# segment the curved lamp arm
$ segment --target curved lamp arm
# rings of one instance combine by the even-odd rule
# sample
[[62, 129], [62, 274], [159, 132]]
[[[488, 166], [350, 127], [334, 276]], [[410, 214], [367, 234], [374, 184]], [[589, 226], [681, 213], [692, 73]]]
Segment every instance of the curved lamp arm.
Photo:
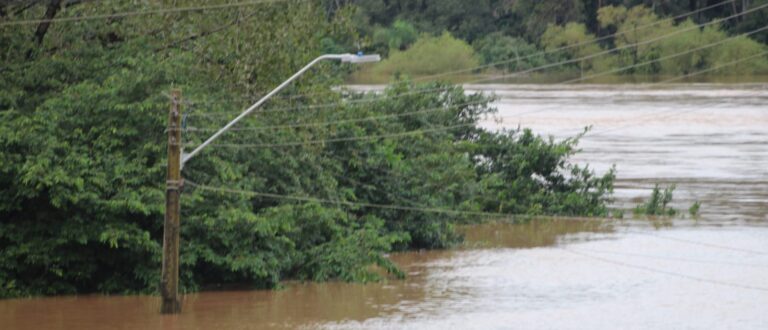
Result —
[[326, 54], [315, 59], [255, 103], [215, 133], [209, 138], [189, 153], [183, 153], [181, 159], [181, 168], [183, 168], [184, 164], [228, 130], [239, 121], [251, 113], [270, 98], [283, 89], [317, 63], [324, 60], [339, 60], [345, 63], [352, 63], [356, 64], [363, 63], [376, 62], [380, 61], [380, 55], [333, 54]]

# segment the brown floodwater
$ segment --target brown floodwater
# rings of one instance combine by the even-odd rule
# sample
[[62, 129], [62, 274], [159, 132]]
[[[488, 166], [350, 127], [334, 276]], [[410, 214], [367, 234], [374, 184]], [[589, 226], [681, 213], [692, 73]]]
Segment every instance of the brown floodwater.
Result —
[[272, 291], [221, 291], [184, 295], [182, 315], [159, 316], [159, 298], [148, 296], [86, 296], [0, 300], [0, 329], [261, 329], [265, 328], [382, 329], [507, 329], [511, 328], [576, 329], [719, 328], [768, 329], [768, 219], [768, 90], [765, 85], [713, 85], [699, 84], [660, 88], [644, 86], [581, 86], [483, 85], [469, 88], [498, 94], [498, 117], [483, 124], [493, 129], [528, 127], [558, 139], [570, 136], [589, 124], [594, 129], [581, 140], [583, 151], [573, 160], [603, 171], [615, 164], [618, 170], [615, 206], [630, 207], [647, 198], [654, 184], [677, 184], [674, 206], [684, 211], [696, 200], [702, 203], [698, 219], [628, 219], [614, 221], [542, 220], [516, 225], [498, 223], [463, 227], [467, 244], [452, 250], [399, 253], [389, 256], [408, 273], [407, 279], [368, 284], [332, 283], [286, 283], [284, 289]]

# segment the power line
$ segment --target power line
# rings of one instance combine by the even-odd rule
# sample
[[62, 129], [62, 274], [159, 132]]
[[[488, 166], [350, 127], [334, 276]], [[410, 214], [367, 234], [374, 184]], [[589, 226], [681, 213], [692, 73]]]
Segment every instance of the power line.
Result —
[[645, 235], [659, 239], [669, 240], [681, 243], [697, 245], [712, 248], [734, 251], [753, 254], [764, 255], [768, 255], [768, 252], [753, 250], [749, 249], [737, 248], [709, 243], [694, 241], [678, 238], [664, 236], [653, 234], [643, 234]]
[[[642, 119], [652, 120], [665, 119], [671, 118], [680, 115], [700, 111], [706, 108], [695, 108], [697, 109], [679, 110], [669, 110], [661, 111], [642, 116], [638, 116]], [[586, 136], [587, 137], [593, 137], [602, 135], [606, 133], [627, 128], [637, 126], [637, 122], [636, 121], [630, 124], [617, 126], [601, 130], [597, 130], [593, 133]]]
[[659, 84], [662, 84], [671, 82], [676, 81], [690, 77], [717, 70], [722, 68], [740, 63], [754, 58], [768, 55], [768, 50], [763, 52], [759, 53], [743, 58], [729, 62], [718, 65], [704, 70], [698, 71], [696, 73], [684, 76], [681, 76], [669, 79], [659, 82]]
[[431, 133], [443, 132], [452, 129], [474, 126], [477, 124], [472, 122], [470, 123], [460, 124], [448, 126], [442, 126], [435, 128], [415, 130], [403, 132], [386, 134], [358, 136], [352, 137], [302, 141], [282, 143], [245, 144], [213, 144], [210, 146], [229, 148], [267, 148], [288, 147], [341, 142], [361, 141], [372, 140], [383, 138], [402, 137], [419, 135]]
[[[443, 106], [414, 111], [367, 117], [349, 119], [345, 119], [334, 121], [307, 123], [301, 123], [281, 125], [272, 125], [255, 127], [237, 128], [231, 129], [234, 131], [257, 131], [290, 128], [315, 127], [328, 126], [377, 120], [410, 116], [447, 110], [465, 106], [481, 105], [487, 103], [487, 101], [482, 101], [480, 102], [472, 102], [464, 103], [448, 106]], [[198, 131], [205, 132], [216, 131], [219, 129], [211, 128], [194, 128], [189, 131]]]
[[[644, 115], [639, 116], [625, 120], [626, 121], [633, 121], [629, 124], [616, 126], [600, 130], [593, 130], [584, 136], [586, 138], [594, 137], [604, 135], [602, 134], [637, 126], [638, 122], [637, 120], [654, 119], [668, 119], [680, 115], [705, 110], [708, 108], [694, 108], [696, 109], [680, 110], [673, 109], [671, 110], [664, 110]], [[655, 85], [668, 83], [669, 81], [683, 79], [700, 74], [701, 71], [681, 76], [668, 80], [655, 83], [648, 85]], [[536, 111], [541, 112], [558, 109], [560, 108], [544, 108]], [[735, 61], [730, 65], [738, 63], [742, 61]], [[754, 96], [760, 94], [752, 94], [748, 96]], [[727, 66], [725, 65], [721, 65], [720, 68]], [[524, 115], [528, 113], [523, 113], [519, 115]], [[708, 69], [703, 71], [712, 71]]]
[[[315, 105], [311, 105], [294, 107], [287, 107], [271, 109], [263, 109], [255, 113], [261, 113], [282, 112], [298, 110], [310, 110], [336, 107], [344, 105], [370, 103], [381, 100], [385, 100], [396, 99], [404, 97], [442, 91], [445, 91], [454, 87], [440, 87], [442, 88], [419, 89], [391, 96], [384, 96], [365, 99], [347, 100], [340, 102], [334, 102]], [[213, 118], [220, 117], [230, 117], [234, 114], [238, 114], [243, 111], [237, 111], [235, 112], [219, 112], [215, 114], [197, 114], [196, 116]]]
[[238, 7], [284, 2], [289, 0], [254, 0], [235, 3], [197, 6], [168, 8], [127, 12], [120, 12], [118, 13], [86, 16], [64, 17], [60, 18], [10, 21], [0, 23], [0, 27], [5, 26], [30, 25], [34, 24], [49, 23], [71, 22], [78, 21], [116, 18], [134, 16], [183, 12], [190, 11], [213, 10], [224, 9]]
[[718, 265], [739, 266], [761, 268], [768, 268], [768, 265], [752, 264], [735, 262], [697, 259], [675, 257], [660, 255], [653, 255], [645, 254], [614, 251], [606, 251], [587, 249], [570, 249], [577, 251], [584, 251], [592, 253], [605, 254], [609, 254], [622, 256], [636, 257], [659, 260], [666, 260], [670, 261], [707, 264]]
[[569, 248], [561, 247], [560, 250], [587, 258], [619, 266], [647, 271], [685, 279], [700, 282], [736, 288], [763, 291], [768, 291], [768, 288], [741, 284], [703, 278], [680, 273], [643, 266], [631, 264], [620, 261], [605, 258], [581, 252], [575, 251]]
[[414, 211], [428, 213], [432, 213], [473, 216], [480, 216], [492, 218], [501, 218], [510, 220], [514, 223], [518, 218], [523, 219], [534, 218], [553, 220], [592, 221], [615, 222], [620, 220], [611, 218], [601, 217], [570, 216], [548, 215], [512, 214], [477, 211], [467, 211], [427, 207], [404, 206], [400, 205], [384, 204], [325, 199], [312, 197], [285, 195], [252, 191], [211, 186], [199, 184], [185, 179], [185, 183], [197, 189], [212, 192], [242, 195], [247, 196], [268, 198], [278, 200], [286, 200], [302, 202], [311, 202], [323, 204], [342, 205], [354, 207], [384, 209], [406, 211]]

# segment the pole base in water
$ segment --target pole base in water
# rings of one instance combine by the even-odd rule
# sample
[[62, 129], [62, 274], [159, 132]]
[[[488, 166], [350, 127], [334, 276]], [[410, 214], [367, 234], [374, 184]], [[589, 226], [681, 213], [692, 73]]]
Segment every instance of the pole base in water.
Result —
[[161, 314], [177, 314], [181, 313], [181, 304], [179, 300], [177, 299], [162, 299], [161, 312]]

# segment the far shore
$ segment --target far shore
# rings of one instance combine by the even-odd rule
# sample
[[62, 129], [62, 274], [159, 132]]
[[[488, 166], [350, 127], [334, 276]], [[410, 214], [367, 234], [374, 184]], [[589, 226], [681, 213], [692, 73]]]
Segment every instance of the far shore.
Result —
[[[511, 73], [494, 72], [496, 73], [424, 75], [412, 75], [402, 74], [401, 77], [408, 77], [415, 82], [442, 81], [465, 84], [556, 84], [573, 79], [579, 78], [579, 74], [569, 73], [538, 75], [517, 76]], [[673, 84], [700, 83], [735, 84], [768, 83], [768, 75], [701, 75], [675, 81]], [[596, 77], [588, 80], [572, 83], [576, 85], [609, 84], [634, 84], [655, 83], [676, 77], [676, 75], [614, 75], [610, 76]], [[379, 85], [386, 84], [395, 80], [395, 75], [376, 75], [361, 71], [352, 75], [346, 80], [346, 84], [353, 85]]]

